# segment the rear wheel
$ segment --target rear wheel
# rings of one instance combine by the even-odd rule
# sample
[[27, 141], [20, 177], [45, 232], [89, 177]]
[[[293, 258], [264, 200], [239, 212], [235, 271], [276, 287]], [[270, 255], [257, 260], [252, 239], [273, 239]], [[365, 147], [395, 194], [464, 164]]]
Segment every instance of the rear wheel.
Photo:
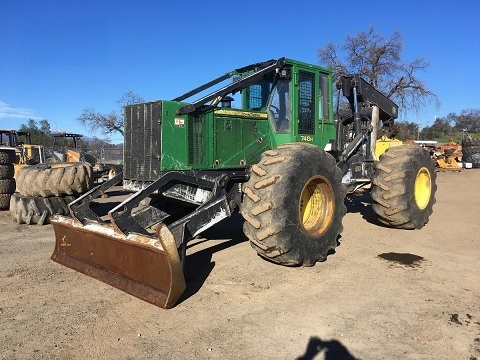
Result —
[[405, 145], [390, 148], [383, 154], [375, 165], [375, 174], [373, 181], [372, 197], [373, 201], [372, 207], [380, 222], [391, 227], [406, 229], [419, 229], [427, 223], [432, 212], [435, 201], [436, 183], [435, 165], [428, 152], [419, 146], [411, 145]]
[[260, 162], [252, 167], [249, 181], [243, 186], [244, 200], [241, 206], [241, 213], [245, 219], [244, 232], [259, 255], [272, 261], [284, 265], [294, 265], [313, 266], [315, 262], [325, 260], [329, 251], [337, 246], [337, 239], [343, 228], [342, 219], [346, 212], [344, 201], [346, 191], [341, 182], [342, 175], [332, 156], [314, 145], [299, 143], [282, 145], [275, 149], [264, 152]]

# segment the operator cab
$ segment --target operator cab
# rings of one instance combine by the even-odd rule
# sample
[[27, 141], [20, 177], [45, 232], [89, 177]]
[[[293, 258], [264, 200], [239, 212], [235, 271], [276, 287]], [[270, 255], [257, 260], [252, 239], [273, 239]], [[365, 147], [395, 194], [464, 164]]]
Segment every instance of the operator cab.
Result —
[[282, 67], [264, 75], [255, 83], [241, 90], [242, 94], [242, 108], [246, 110], [263, 111], [267, 113], [277, 147], [280, 143], [297, 141], [313, 143], [329, 151], [335, 138], [334, 131], [333, 108], [333, 95], [331, 91], [332, 76], [331, 71], [320, 67], [306, 66], [302, 63], [286, 60]]

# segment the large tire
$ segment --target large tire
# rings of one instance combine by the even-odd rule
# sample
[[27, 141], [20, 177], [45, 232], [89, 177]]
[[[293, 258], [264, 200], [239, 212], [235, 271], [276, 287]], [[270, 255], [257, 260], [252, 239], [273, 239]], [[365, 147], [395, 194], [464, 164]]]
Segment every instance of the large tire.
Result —
[[471, 154], [467, 154], [462, 156], [462, 161], [467, 163], [471, 163], [473, 168], [477, 168], [480, 167], [480, 153], [475, 153]]
[[474, 138], [476, 139], [464, 139], [462, 143], [462, 161], [467, 163], [471, 163], [472, 167], [476, 168], [480, 167], [480, 139]]
[[418, 229], [427, 224], [435, 203], [436, 179], [435, 165], [428, 152], [419, 146], [413, 145], [404, 145], [390, 148], [381, 155], [379, 161], [375, 163], [375, 172], [372, 191], [373, 209], [377, 215], [380, 222], [391, 227], [405, 229]]
[[0, 194], [0, 210], [8, 210], [10, 205], [10, 201], [12, 194]]
[[9, 164], [14, 163], [16, 162], [16, 158], [15, 149], [11, 148], [0, 148], [0, 164]]
[[16, 177], [17, 181], [17, 191], [24, 196], [37, 196], [41, 197], [60, 196], [79, 194], [86, 192], [93, 187], [93, 171], [91, 165], [83, 162], [77, 163], [59, 163], [47, 165], [41, 165], [27, 166], [19, 169]]
[[462, 150], [463, 148], [476, 147], [480, 147], [480, 139], [476, 138], [469, 139], [467, 138], [462, 141]]
[[10, 212], [14, 221], [20, 224], [26, 224], [30, 225], [35, 224], [42, 225], [50, 223], [49, 217], [55, 214], [64, 215], [68, 215], [69, 211], [67, 205], [75, 199], [75, 196], [57, 197], [50, 197], [46, 198], [42, 197], [38, 197], [24, 196], [18, 193], [16, 193], [11, 196], [10, 203]]
[[249, 181], [243, 185], [244, 199], [240, 208], [241, 213], [245, 220], [243, 231], [259, 255], [271, 261], [284, 265], [294, 266], [298, 265], [311, 266], [316, 262], [325, 260], [329, 251], [336, 247], [338, 237], [343, 229], [342, 220], [346, 212], [344, 201], [346, 191], [341, 182], [342, 175], [332, 156], [314, 145], [298, 143], [283, 145], [263, 153], [260, 162], [252, 167]]
[[0, 179], [10, 179], [14, 177], [14, 165], [12, 164], [0, 164]]
[[463, 147], [462, 150], [462, 155], [478, 154], [480, 154], [480, 146], [472, 146], [470, 147]]
[[0, 179], [0, 194], [13, 194], [15, 191], [16, 186], [15, 183], [15, 179], [11, 178], [7, 179]]

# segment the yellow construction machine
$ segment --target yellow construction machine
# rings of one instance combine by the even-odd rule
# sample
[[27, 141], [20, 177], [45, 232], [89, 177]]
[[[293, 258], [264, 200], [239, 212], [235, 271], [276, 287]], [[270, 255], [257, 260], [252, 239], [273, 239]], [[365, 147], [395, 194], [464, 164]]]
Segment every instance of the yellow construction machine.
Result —
[[461, 146], [452, 139], [446, 144], [444, 144], [437, 147], [434, 152], [433, 157], [436, 162], [436, 169], [439, 171], [461, 171], [462, 169], [459, 163], [462, 159]]
[[122, 164], [110, 164], [99, 162], [97, 157], [80, 149], [80, 141], [84, 136], [81, 134], [62, 132], [52, 133], [53, 141], [51, 148], [47, 150], [47, 155], [46, 159], [47, 163], [64, 162], [74, 163], [81, 162], [87, 162], [92, 166], [95, 182], [104, 181], [112, 178], [117, 174], [122, 172]]
[[31, 145], [31, 136], [30, 132], [2, 129], [0, 131], [0, 144], [14, 148], [16, 157], [15, 164], [15, 174], [21, 166], [32, 165], [40, 164], [45, 162], [45, 155], [44, 146], [40, 145]]

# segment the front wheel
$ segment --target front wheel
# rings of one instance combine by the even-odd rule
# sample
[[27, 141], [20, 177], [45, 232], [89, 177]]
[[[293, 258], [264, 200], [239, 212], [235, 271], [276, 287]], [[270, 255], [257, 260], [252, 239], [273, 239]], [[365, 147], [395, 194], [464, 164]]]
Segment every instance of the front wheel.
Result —
[[391, 227], [406, 229], [418, 229], [424, 227], [433, 211], [433, 206], [435, 202], [436, 180], [435, 164], [426, 150], [418, 146], [412, 145], [402, 145], [387, 149], [385, 153], [381, 155], [379, 160], [375, 165], [375, 174], [373, 180], [372, 196], [373, 202], [372, 206], [380, 222]]
[[300, 143], [283, 145], [263, 153], [260, 162], [252, 167], [250, 179], [243, 187], [244, 198], [240, 210], [245, 220], [244, 231], [252, 246], [260, 256], [283, 265], [294, 265], [313, 266], [315, 262], [325, 260], [329, 251], [336, 247], [338, 237], [343, 229], [342, 220], [346, 212], [344, 201], [346, 191], [341, 182], [342, 175], [332, 156], [314, 145]]

